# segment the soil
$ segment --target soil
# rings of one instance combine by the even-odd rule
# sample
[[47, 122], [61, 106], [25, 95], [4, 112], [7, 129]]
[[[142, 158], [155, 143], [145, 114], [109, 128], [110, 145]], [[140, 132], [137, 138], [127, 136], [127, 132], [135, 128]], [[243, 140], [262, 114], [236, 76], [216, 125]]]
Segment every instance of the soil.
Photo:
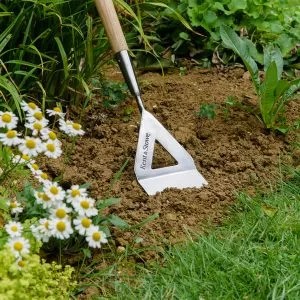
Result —
[[[295, 141], [296, 133], [291, 133], [286, 136], [266, 131], [257, 117], [240, 107], [232, 107], [227, 110], [225, 100], [233, 96], [246, 107], [254, 107], [257, 100], [247, 73], [243, 69], [209, 70], [194, 69], [181, 76], [177, 73], [164, 75], [156, 73], [139, 74], [142, 90], [142, 96], [145, 106], [175, 137], [192, 156], [200, 173], [205, 177], [210, 185], [200, 189], [190, 188], [181, 190], [169, 189], [149, 197], [137, 182], [134, 172], [134, 163], [140, 118], [134, 99], [130, 99], [125, 103], [111, 110], [105, 109], [95, 97], [94, 104], [86, 114], [85, 125], [86, 135], [78, 141], [69, 165], [64, 165], [62, 159], [47, 164], [48, 172], [54, 177], [61, 176], [63, 185], [90, 183], [90, 195], [97, 199], [116, 197], [121, 199], [120, 204], [111, 207], [104, 212], [112, 213], [127, 221], [131, 225], [135, 225], [157, 212], [160, 216], [142, 228], [138, 234], [142, 246], [156, 245], [163, 242], [174, 243], [186, 238], [186, 229], [199, 232], [209, 222], [219, 224], [231, 205], [235, 202], [237, 191], [243, 191], [251, 194], [266, 189], [277, 180], [281, 165], [299, 165], [299, 151], [292, 148], [291, 141]], [[217, 104], [216, 117], [212, 120], [196, 117], [201, 104]], [[134, 233], [115, 230], [113, 232], [116, 245], [122, 247], [132, 242]], [[153, 165], [157, 167], [169, 165], [173, 160], [158, 146]], [[288, 119], [292, 122], [300, 116], [300, 105], [295, 101], [291, 101], [287, 110]], [[128, 159], [128, 163], [118, 179], [114, 180], [115, 176]], [[110, 77], [121, 79], [119, 71], [112, 71]], [[133, 113], [128, 116], [123, 112], [134, 107]]]

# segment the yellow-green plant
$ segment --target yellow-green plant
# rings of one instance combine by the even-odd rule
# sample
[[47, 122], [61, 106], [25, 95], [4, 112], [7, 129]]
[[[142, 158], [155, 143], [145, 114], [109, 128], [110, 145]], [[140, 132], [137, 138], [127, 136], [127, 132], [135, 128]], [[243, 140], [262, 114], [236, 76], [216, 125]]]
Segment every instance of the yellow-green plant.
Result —
[[230, 27], [224, 26], [220, 26], [220, 33], [224, 46], [234, 51], [242, 60], [250, 74], [257, 94], [259, 99], [259, 107], [261, 119], [267, 129], [271, 129], [278, 130], [284, 133], [288, 130], [285, 125], [284, 110], [286, 104], [300, 87], [300, 80], [299, 78], [289, 82], [288, 80], [281, 79], [283, 70], [283, 60], [279, 49], [274, 49], [270, 50], [266, 48], [264, 52], [264, 66], [265, 74], [264, 79], [262, 82], [259, 76], [259, 70], [255, 61], [251, 56], [251, 52], [249, 48], [251, 41], [241, 39]]

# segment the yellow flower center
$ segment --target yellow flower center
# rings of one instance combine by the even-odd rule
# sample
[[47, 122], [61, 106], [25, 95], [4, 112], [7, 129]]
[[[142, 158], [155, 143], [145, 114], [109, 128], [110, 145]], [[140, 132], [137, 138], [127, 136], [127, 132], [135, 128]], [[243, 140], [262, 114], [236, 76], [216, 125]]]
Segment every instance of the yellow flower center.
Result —
[[51, 133], [50, 131], [48, 135], [51, 140], [55, 140], [57, 137], [55, 133], [51, 131]]
[[36, 142], [33, 140], [29, 140], [31, 139], [27, 140], [25, 145], [26, 145], [27, 148], [32, 149], [36, 148]]
[[43, 172], [40, 176], [42, 179], [47, 180], [48, 179], [48, 175], [47, 174]]
[[82, 129], [81, 128], [81, 125], [77, 123], [73, 123], [72, 125], [73, 129], [78, 130]]
[[2, 121], [6, 123], [10, 123], [12, 120], [12, 116], [10, 114], [6, 113], [5, 112], [2, 116]]
[[47, 144], [47, 146], [46, 146], [48, 151], [53, 152], [55, 151], [55, 145], [53, 144]]
[[34, 170], [37, 171], [39, 168], [40, 167], [36, 164], [33, 164], [31, 165]]
[[34, 113], [34, 118], [38, 120], [42, 120], [43, 116], [42, 112], [39, 111]]
[[86, 228], [89, 228], [91, 224], [91, 220], [87, 218], [83, 218], [81, 221], [82, 226]]
[[19, 242], [15, 242], [13, 246], [13, 248], [17, 251], [21, 251], [23, 248], [23, 243]]
[[7, 138], [12, 139], [16, 137], [17, 136], [17, 132], [14, 130], [9, 130], [9, 132], [8, 130], [6, 134]]
[[11, 226], [10, 230], [11, 228], [11, 231], [16, 232], [18, 231], [18, 227], [16, 225], [12, 225], [14, 226]]
[[57, 217], [62, 219], [63, 218], [67, 215], [65, 209], [61, 208], [60, 208], [56, 210], [56, 215]]
[[56, 227], [58, 231], [62, 232], [66, 230], [66, 226], [65, 222], [61, 221], [59, 221], [58, 223], [57, 221]]
[[42, 193], [42, 197], [41, 197], [43, 201], [47, 202], [51, 200], [45, 193]]
[[50, 189], [50, 191], [53, 195], [57, 195], [59, 192], [58, 188], [56, 186], [52, 186]]
[[84, 200], [80, 202], [81, 207], [85, 209], [88, 209], [89, 207], [89, 201], [85, 200]]
[[49, 222], [47, 221], [44, 222], [44, 227], [47, 229], [49, 229]]
[[28, 105], [31, 109], [36, 109], [37, 108], [36, 104], [32, 103], [34, 102], [29, 102]]
[[78, 190], [72, 190], [71, 193], [72, 198], [73, 197], [80, 196], [80, 191]]
[[101, 236], [100, 232], [94, 232], [92, 236], [93, 240], [95, 241], [99, 241], [101, 237]]
[[26, 263], [22, 260], [19, 260], [18, 263], [17, 263], [19, 267], [24, 268], [25, 264]]
[[22, 155], [22, 159], [23, 159], [27, 161], [30, 159], [30, 156], [29, 156], [25, 154]]
[[17, 208], [17, 202], [15, 201], [13, 202], [11, 202], [10, 205], [11, 208]]
[[40, 123], [36, 122], [35, 124], [34, 122], [33, 128], [36, 130], [40, 131], [43, 127]]
[[62, 112], [60, 111], [62, 110], [58, 107], [54, 107], [53, 110], [54, 111], [58, 113]]

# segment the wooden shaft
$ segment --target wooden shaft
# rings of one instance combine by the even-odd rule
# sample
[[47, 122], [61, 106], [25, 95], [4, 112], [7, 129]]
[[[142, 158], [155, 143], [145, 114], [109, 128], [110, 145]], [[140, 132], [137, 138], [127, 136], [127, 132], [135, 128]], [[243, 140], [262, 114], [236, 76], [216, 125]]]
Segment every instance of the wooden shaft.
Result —
[[109, 40], [113, 51], [115, 53], [117, 53], [123, 50], [128, 50], [128, 48], [118, 17], [112, 0], [95, 0], [96, 6], [107, 34]]

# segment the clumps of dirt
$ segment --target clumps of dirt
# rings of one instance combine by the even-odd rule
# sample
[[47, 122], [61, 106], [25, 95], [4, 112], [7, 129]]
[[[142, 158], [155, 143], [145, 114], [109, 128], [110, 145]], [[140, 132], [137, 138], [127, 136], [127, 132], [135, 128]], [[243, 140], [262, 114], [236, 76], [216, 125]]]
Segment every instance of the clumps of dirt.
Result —
[[[144, 74], [140, 78], [145, 106], [175, 137], [193, 157], [199, 171], [209, 183], [207, 187], [200, 189], [191, 188], [182, 190], [169, 189], [154, 196], [148, 196], [137, 182], [133, 168], [138, 136], [140, 116], [133, 98], [122, 106], [110, 111], [104, 110], [100, 105], [86, 116], [85, 125], [87, 134], [78, 141], [70, 163], [65, 166], [61, 159], [46, 166], [53, 176], [61, 176], [64, 185], [90, 183], [91, 196], [101, 200], [107, 197], [118, 197], [122, 200], [119, 205], [110, 208], [106, 213], [114, 213], [133, 225], [156, 213], [160, 214], [158, 218], [143, 228], [139, 235], [144, 238], [143, 246], [159, 243], [163, 241], [176, 242], [185, 237], [185, 228], [200, 231], [202, 225], [208, 222], [219, 223], [229, 207], [235, 200], [235, 196], [238, 191], [253, 193], [270, 185], [277, 178], [280, 165], [297, 163], [296, 159], [287, 137], [265, 131], [261, 122], [253, 115], [238, 107], [227, 109], [224, 103], [228, 97], [235, 96], [237, 101], [255, 105], [257, 99], [253, 92], [252, 85], [242, 69], [232, 70], [228, 72], [206, 71], [196, 69], [183, 76], [172, 74], [164, 76], [152, 73]], [[215, 120], [199, 119], [196, 114], [201, 104], [213, 103], [218, 105]], [[132, 232], [125, 233], [114, 230], [114, 236], [117, 245], [123, 246], [132, 241]], [[156, 167], [170, 164], [172, 161], [161, 148], [157, 147], [155, 162]], [[300, 115], [299, 103], [293, 102], [288, 113], [291, 120]], [[124, 108], [129, 106], [135, 107], [133, 115], [124, 121]], [[119, 180], [113, 180], [125, 161], [129, 161]]]

